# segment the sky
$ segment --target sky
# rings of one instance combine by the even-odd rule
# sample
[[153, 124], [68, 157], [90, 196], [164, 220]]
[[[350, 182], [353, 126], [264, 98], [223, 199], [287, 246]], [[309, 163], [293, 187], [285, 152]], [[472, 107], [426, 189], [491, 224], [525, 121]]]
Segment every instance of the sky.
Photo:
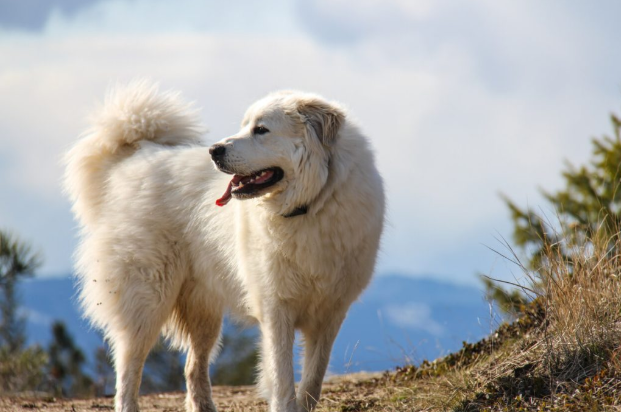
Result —
[[77, 232], [67, 197], [61, 192], [62, 156], [88, 126], [87, 115], [98, 106], [109, 86], [142, 76], [158, 81], [164, 89], [175, 89], [197, 104], [210, 131], [205, 140], [212, 143], [236, 132], [245, 109], [255, 100], [277, 89], [297, 89], [315, 92], [344, 104], [371, 140], [387, 190], [388, 220], [376, 273], [399, 273], [478, 285], [477, 272], [508, 280], [520, 273], [488, 248], [501, 249], [498, 238], [511, 238], [512, 227], [509, 213], [499, 194], [505, 194], [520, 205], [539, 208], [552, 214], [538, 191], [560, 189], [565, 161], [580, 165], [589, 160], [591, 137], [610, 133], [609, 114], [621, 109], [621, 24], [621, 3], [614, 1], [587, 2], [568, 0], [498, 2], [494, 0], [311, 0], [307, 1], [123, 0], [0, 0], [0, 228], [10, 229], [40, 250], [44, 258], [40, 276], [58, 276], [70, 273]]

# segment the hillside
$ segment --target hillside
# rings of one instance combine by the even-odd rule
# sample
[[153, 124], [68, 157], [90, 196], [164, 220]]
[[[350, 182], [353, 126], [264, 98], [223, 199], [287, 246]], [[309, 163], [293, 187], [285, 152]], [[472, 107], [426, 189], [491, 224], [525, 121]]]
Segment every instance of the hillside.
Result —
[[[327, 382], [317, 412], [396, 411], [452, 411], [456, 412], [511, 411], [541, 412], [621, 410], [621, 252], [621, 240], [616, 235], [613, 239], [593, 240], [588, 247], [573, 254], [570, 260], [556, 249], [547, 250], [545, 264], [535, 273], [526, 271], [531, 280], [527, 290], [537, 298], [520, 307], [521, 316], [514, 323], [501, 325], [491, 335], [475, 343], [463, 343], [461, 349], [431, 362], [424, 361], [416, 365], [407, 365], [379, 374], [359, 374], [330, 377]], [[112, 409], [112, 399], [65, 400], [31, 396], [0, 398], [0, 410], [90, 411]], [[252, 387], [220, 387], [213, 390], [215, 400], [221, 411], [266, 411], [266, 404], [257, 398]], [[141, 399], [143, 411], [183, 411], [183, 393], [145, 395]], [[416, 320], [416, 311], [409, 311], [402, 305], [401, 312]], [[386, 285], [376, 293], [391, 292], [390, 285]], [[434, 317], [427, 313], [427, 322]]]
[[[524, 315], [514, 323], [502, 325], [494, 334], [474, 344], [465, 344], [461, 350], [432, 362], [423, 362], [419, 367], [409, 366], [390, 372], [371, 374], [354, 374], [332, 377], [326, 383], [317, 412], [398, 411], [585, 411], [618, 410], [621, 406], [621, 377], [617, 358], [604, 353], [591, 353], [592, 357], [581, 356], [582, 363], [577, 366], [578, 357], [568, 358], [566, 364], [546, 364], [547, 356], [553, 356], [548, 346], [546, 334], [550, 327], [550, 312], [545, 300], [539, 299], [524, 309]], [[44, 410], [48, 412], [113, 410], [112, 398], [80, 400], [26, 396], [0, 399], [0, 410], [15, 411]], [[267, 411], [267, 404], [256, 397], [253, 387], [243, 386], [239, 387], [217, 386], [212, 389], [219, 411]], [[141, 396], [141, 407], [144, 412], [183, 411], [184, 393], [167, 393]]]

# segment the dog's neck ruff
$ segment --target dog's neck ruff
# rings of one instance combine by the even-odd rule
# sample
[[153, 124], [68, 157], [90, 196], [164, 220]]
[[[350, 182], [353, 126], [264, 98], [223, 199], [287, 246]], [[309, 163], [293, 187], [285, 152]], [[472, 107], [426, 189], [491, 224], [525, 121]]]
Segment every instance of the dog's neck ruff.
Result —
[[[308, 212], [309, 204], [305, 204], [294, 209], [289, 213], [282, 215], [281, 216], [285, 218], [289, 218], [297, 216], [306, 214]], [[330, 175], [331, 169], [332, 157], [331, 155], [328, 159], [327, 163]], [[321, 190], [322, 191], [324, 190], [326, 185], [324, 185]], [[311, 203], [315, 200], [314, 199], [310, 201], [312, 202]]]
[[297, 216], [306, 214], [308, 211], [308, 205], [304, 205], [294, 209], [294, 210], [287, 214], [283, 215], [281, 215], [285, 218], [289, 218]]

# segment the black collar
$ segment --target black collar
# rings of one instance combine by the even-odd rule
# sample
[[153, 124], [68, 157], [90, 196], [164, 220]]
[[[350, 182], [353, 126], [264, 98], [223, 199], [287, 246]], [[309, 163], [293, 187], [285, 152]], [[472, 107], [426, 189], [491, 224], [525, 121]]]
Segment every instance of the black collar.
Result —
[[289, 218], [297, 216], [306, 214], [308, 211], [308, 207], [307, 205], [303, 205], [303, 206], [298, 207], [289, 213], [284, 215], [281, 215], [285, 218]]

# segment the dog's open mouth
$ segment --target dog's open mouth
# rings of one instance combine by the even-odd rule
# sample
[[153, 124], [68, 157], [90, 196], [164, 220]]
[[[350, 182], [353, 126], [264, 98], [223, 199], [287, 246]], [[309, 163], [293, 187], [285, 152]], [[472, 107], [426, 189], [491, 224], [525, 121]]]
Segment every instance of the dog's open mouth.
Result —
[[256, 197], [265, 189], [275, 184], [283, 178], [284, 174], [283, 170], [277, 166], [272, 168], [264, 169], [245, 176], [235, 174], [229, 183], [225, 192], [222, 197], [216, 200], [216, 205], [223, 206], [229, 202], [233, 196], [240, 199]]

